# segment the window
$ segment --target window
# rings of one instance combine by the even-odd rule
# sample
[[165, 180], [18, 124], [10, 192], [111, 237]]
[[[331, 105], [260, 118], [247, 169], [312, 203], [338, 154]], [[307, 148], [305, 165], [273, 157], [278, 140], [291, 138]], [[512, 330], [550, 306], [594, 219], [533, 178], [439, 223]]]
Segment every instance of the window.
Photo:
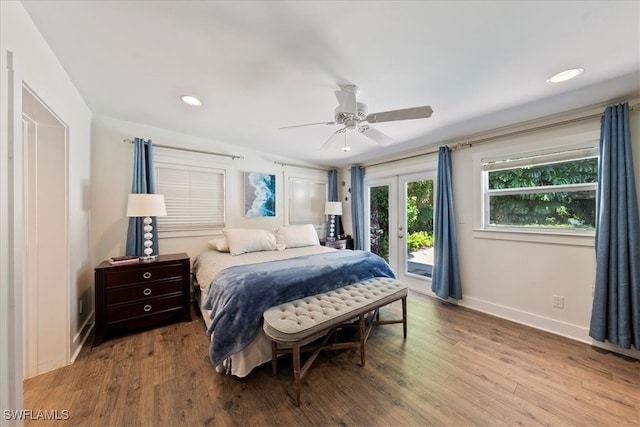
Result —
[[201, 153], [196, 156], [192, 153], [156, 148], [155, 155], [156, 193], [164, 195], [167, 212], [167, 216], [157, 218], [158, 231], [169, 237], [187, 236], [210, 235], [212, 230], [225, 228], [225, 186], [226, 170], [223, 165], [211, 164], [215, 159], [211, 156], [204, 155], [206, 160]]
[[482, 162], [484, 206], [483, 224], [485, 229], [515, 228], [531, 230], [582, 231], [591, 233], [595, 230], [596, 214], [596, 198], [598, 171], [598, 151], [596, 147], [588, 147], [553, 153], [524, 156], [515, 156]]

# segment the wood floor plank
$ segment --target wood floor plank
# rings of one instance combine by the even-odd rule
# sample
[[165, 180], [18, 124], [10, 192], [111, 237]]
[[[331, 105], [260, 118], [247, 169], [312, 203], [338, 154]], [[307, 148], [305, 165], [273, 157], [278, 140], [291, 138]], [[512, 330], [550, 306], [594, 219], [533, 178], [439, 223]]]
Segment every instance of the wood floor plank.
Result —
[[[64, 425], [91, 426], [235, 426], [365, 425], [468, 426], [531, 425], [640, 426], [640, 361], [460, 307], [410, 293], [408, 300], [408, 338], [403, 340], [401, 325], [387, 325], [374, 328], [367, 344], [365, 367], [359, 366], [358, 351], [322, 352], [303, 380], [301, 405], [297, 408], [286, 394], [292, 387], [291, 361], [289, 356], [280, 357], [278, 375], [273, 377], [269, 364], [262, 366], [243, 379], [216, 373], [208, 358], [209, 337], [205, 334], [202, 321], [193, 313], [194, 320], [115, 337], [94, 348], [84, 347], [74, 364], [24, 381], [24, 402], [27, 409], [69, 410], [70, 419]], [[400, 312], [400, 304], [392, 304], [381, 311], [382, 318], [396, 318]], [[61, 425], [28, 420], [26, 426]]]

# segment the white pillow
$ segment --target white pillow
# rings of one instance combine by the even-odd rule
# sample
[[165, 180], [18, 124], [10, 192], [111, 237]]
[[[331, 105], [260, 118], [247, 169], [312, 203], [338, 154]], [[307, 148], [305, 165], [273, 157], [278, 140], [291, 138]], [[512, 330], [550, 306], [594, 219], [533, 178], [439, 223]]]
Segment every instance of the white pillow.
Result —
[[228, 243], [226, 237], [221, 237], [219, 238], [213, 239], [208, 242], [209, 247], [220, 252], [229, 252], [229, 248]]
[[239, 255], [245, 253], [261, 251], [271, 251], [276, 249], [276, 236], [270, 230], [256, 229], [228, 228], [223, 230], [229, 247], [229, 252], [233, 255]]
[[307, 224], [303, 225], [296, 225], [282, 226], [276, 229], [277, 244], [281, 244], [286, 245], [286, 248], [292, 248], [308, 246], [316, 246], [320, 245], [319, 239], [316, 230], [312, 224]]

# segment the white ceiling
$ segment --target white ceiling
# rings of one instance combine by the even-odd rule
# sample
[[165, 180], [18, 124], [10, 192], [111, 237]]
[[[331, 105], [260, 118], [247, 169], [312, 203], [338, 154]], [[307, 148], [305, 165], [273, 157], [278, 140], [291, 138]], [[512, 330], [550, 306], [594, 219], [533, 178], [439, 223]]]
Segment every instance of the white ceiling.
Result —
[[[420, 147], [435, 146], [459, 137], [553, 114], [637, 95], [640, 91], [640, 1], [291, 1], [23, 1], [24, 6], [94, 113], [171, 130], [267, 152], [275, 159], [290, 158], [330, 167], [369, 161]], [[384, 148], [354, 131], [347, 133], [348, 153], [341, 152], [342, 135], [333, 140], [322, 150], [318, 149], [339, 126], [313, 126], [281, 131], [281, 126], [334, 120], [333, 112], [337, 104], [333, 91], [345, 84], [357, 84], [361, 90], [358, 99], [375, 112], [430, 104], [434, 111], [432, 118], [380, 124], [373, 126], [397, 141]], [[546, 83], [548, 76], [572, 66], [586, 69], [579, 78], [557, 86]], [[180, 94], [198, 95], [205, 105], [195, 108], [180, 103]]]

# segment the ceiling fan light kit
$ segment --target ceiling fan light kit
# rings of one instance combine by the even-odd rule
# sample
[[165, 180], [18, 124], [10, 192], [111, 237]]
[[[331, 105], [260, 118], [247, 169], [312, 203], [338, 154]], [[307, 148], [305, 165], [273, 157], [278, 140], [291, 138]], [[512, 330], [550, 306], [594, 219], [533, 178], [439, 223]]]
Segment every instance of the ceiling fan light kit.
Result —
[[355, 85], [342, 86], [340, 90], [334, 92], [339, 104], [334, 111], [335, 122], [320, 122], [282, 127], [281, 129], [286, 129], [317, 125], [334, 125], [338, 124], [344, 126], [332, 134], [326, 142], [320, 147], [321, 149], [329, 143], [336, 134], [341, 133], [345, 133], [345, 145], [340, 149], [344, 152], [351, 150], [346, 144], [346, 130], [356, 130], [376, 143], [380, 145], [388, 145], [393, 142], [393, 139], [378, 130], [373, 128], [365, 123], [378, 123], [385, 122], [428, 118], [432, 115], [433, 111], [430, 106], [422, 106], [369, 114], [367, 104], [358, 102], [356, 98], [360, 91], [359, 87]]

